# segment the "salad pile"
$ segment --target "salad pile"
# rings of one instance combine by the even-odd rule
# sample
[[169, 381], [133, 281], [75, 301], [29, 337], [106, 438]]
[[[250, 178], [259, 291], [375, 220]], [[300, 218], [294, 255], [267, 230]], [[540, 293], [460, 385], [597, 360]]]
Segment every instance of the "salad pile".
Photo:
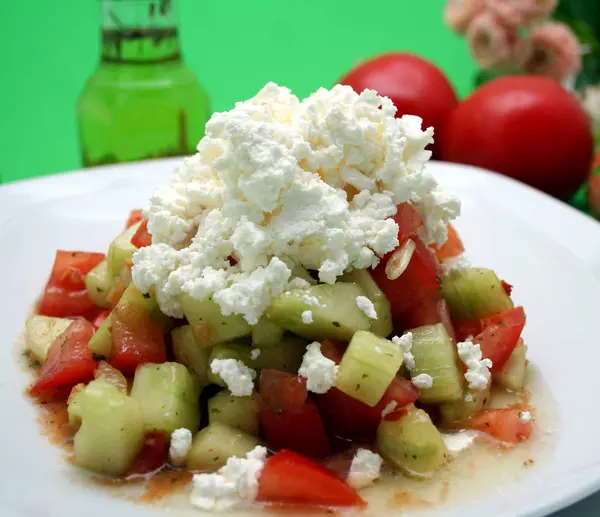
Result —
[[301, 102], [286, 89], [270, 83], [253, 98], [211, 118], [196, 153], [174, 172], [170, 184], [157, 189], [147, 210], [132, 210], [124, 231], [112, 241], [107, 254], [59, 250], [36, 313], [26, 323], [28, 353], [42, 365], [29, 393], [38, 399], [65, 401], [72, 429], [74, 464], [101, 474], [128, 477], [172, 468], [193, 471], [190, 504], [209, 511], [254, 504], [342, 507], [365, 505], [359, 490], [376, 481], [386, 470], [427, 477], [450, 461], [457, 440], [465, 445], [483, 437], [508, 447], [530, 438], [533, 417], [526, 407], [489, 408], [493, 385], [519, 393], [523, 387], [527, 366], [525, 346], [521, 339], [526, 314], [511, 301], [511, 287], [489, 269], [470, 267], [464, 257], [464, 247], [451, 222], [461, 211], [458, 200], [441, 189], [426, 169], [433, 129], [422, 130], [418, 117], [396, 118], [392, 102], [368, 89], [359, 95], [346, 86], [322, 89]]

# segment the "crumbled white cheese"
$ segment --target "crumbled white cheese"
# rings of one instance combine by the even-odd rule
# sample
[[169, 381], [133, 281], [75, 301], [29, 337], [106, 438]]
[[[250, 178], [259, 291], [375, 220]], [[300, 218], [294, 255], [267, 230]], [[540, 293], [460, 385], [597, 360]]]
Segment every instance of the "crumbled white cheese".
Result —
[[467, 392], [464, 397], [464, 400], [467, 402], [473, 402], [474, 400], [474, 398], [472, 394], [468, 392]]
[[360, 448], [356, 453], [351, 464], [347, 479], [348, 484], [354, 488], [359, 489], [367, 487], [380, 477], [383, 460], [379, 455], [366, 449]]
[[319, 302], [318, 298], [313, 295], [308, 294], [304, 294], [303, 296], [303, 300], [307, 305], [312, 306], [320, 306], [320, 302]]
[[267, 452], [266, 448], [258, 446], [246, 455], [246, 458], [230, 457], [227, 461], [226, 465], [220, 468], [217, 473], [209, 474], [194, 474], [192, 482], [192, 491], [190, 497], [190, 501], [193, 506], [202, 510], [213, 511], [220, 511], [247, 505], [256, 499], [258, 488], [258, 481], [266, 459]]
[[251, 350], [250, 357], [253, 361], [257, 359], [260, 355], [261, 354], [261, 350], [257, 348], [255, 348]]
[[441, 267], [443, 272], [449, 273], [456, 272], [462, 272], [466, 269], [470, 269], [471, 265], [467, 258], [462, 254], [455, 257], [448, 258], [441, 263]]
[[421, 130], [421, 119], [413, 116], [395, 117], [396, 109], [390, 100], [369, 89], [357, 95], [350, 87], [338, 85], [330, 90], [321, 89], [301, 102], [288, 89], [269, 83], [252, 99], [237, 104], [232, 111], [214, 114], [206, 126], [206, 134], [198, 145], [198, 154], [185, 160], [173, 173], [170, 184], [157, 189], [146, 212], [152, 243], [133, 254], [132, 282], [144, 293], [154, 290], [162, 312], [175, 317], [182, 317], [179, 295], [184, 292], [199, 300], [212, 296], [224, 315], [241, 314], [253, 325], [275, 297], [287, 289], [295, 265], [318, 271], [321, 282], [332, 283], [349, 268], [361, 269], [376, 266], [381, 256], [397, 247], [398, 225], [391, 219], [399, 203], [411, 201], [425, 222], [425, 240], [440, 243], [446, 238], [446, 224], [459, 214], [459, 201], [443, 192], [425, 168], [431, 153], [424, 148], [432, 142], [433, 128]]
[[286, 291], [290, 291], [296, 289], [304, 289], [310, 287], [311, 285], [308, 281], [302, 278], [296, 277], [290, 280], [286, 288]]
[[185, 462], [186, 457], [192, 445], [192, 434], [190, 430], [185, 428], [180, 428], [173, 431], [171, 435], [171, 439], [169, 449], [169, 457], [172, 464], [178, 466], [182, 466]]
[[254, 384], [253, 382], [256, 377], [256, 372], [252, 369], [248, 367], [241, 361], [233, 359], [214, 359], [210, 366], [213, 373], [220, 376], [234, 396], [249, 396], [253, 393]]
[[420, 389], [430, 389], [433, 385], [433, 378], [430, 374], [422, 373], [412, 378], [413, 385]]
[[452, 457], [456, 457], [460, 452], [468, 448], [473, 444], [478, 433], [474, 431], [463, 430], [455, 433], [442, 433], [442, 438], [448, 452]]
[[313, 315], [311, 310], [305, 310], [307, 311], [303, 311], [301, 317], [304, 324], [311, 324], [313, 321]]
[[493, 365], [492, 361], [488, 358], [482, 359], [482, 355], [479, 344], [474, 344], [470, 338], [463, 342], [459, 342], [457, 345], [458, 354], [463, 363], [467, 366], [467, 370], [464, 376], [469, 384], [469, 388], [476, 390], [486, 389], [488, 385], [491, 376], [490, 369]]
[[392, 336], [392, 342], [399, 346], [403, 350], [404, 354], [403, 361], [408, 370], [412, 370], [415, 366], [415, 362], [413, 354], [411, 352], [413, 335], [411, 332], [407, 332], [400, 337], [396, 336]]
[[394, 400], [392, 400], [385, 406], [381, 413], [382, 418], [383, 418], [390, 414], [395, 410], [398, 405], [398, 403]]
[[370, 299], [365, 296], [356, 296], [356, 304], [361, 311], [368, 317], [371, 319], [378, 319], [378, 317], [373, 303]]
[[314, 342], [308, 345], [308, 346], [298, 373], [301, 376], [307, 378], [307, 389], [314, 393], [322, 394], [327, 392], [334, 386], [339, 368], [334, 362], [323, 355], [321, 351], [321, 346], [319, 342]]
[[521, 411], [523, 412], [519, 412], [518, 418], [521, 423], [526, 424], [530, 423], [532, 419], [531, 413], [528, 411]]

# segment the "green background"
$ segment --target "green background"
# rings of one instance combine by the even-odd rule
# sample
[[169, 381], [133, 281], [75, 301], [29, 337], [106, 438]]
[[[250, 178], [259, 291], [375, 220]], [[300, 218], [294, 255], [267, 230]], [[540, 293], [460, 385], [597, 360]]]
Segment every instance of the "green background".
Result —
[[[444, 23], [442, 10], [445, 0], [209, 0], [178, 0], [182, 44], [186, 63], [195, 72], [210, 95], [212, 110], [228, 110], [235, 101], [253, 96], [262, 85], [271, 80], [290, 87], [301, 98], [321, 86], [330, 86], [354, 65], [366, 58], [388, 50], [408, 50], [419, 54], [438, 64], [447, 74], [461, 95], [465, 95], [472, 85], [475, 68], [464, 41], [451, 33]], [[2, 154], [0, 172], [3, 182], [78, 168], [81, 164], [77, 136], [76, 103], [87, 78], [93, 73], [98, 63], [100, 10], [99, 0], [0, 0], [0, 42], [2, 50], [0, 80], [0, 138]]]

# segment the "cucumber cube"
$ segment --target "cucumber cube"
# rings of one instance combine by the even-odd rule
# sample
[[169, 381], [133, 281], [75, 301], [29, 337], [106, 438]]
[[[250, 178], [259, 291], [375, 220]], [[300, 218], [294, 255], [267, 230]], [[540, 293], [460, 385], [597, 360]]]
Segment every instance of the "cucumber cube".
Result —
[[241, 430], [253, 436], [258, 436], [259, 423], [258, 416], [260, 409], [260, 404], [256, 394], [246, 397], [233, 396], [229, 390], [223, 390], [208, 400], [208, 409], [209, 423], [221, 423]]
[[48, 350], [55, 339], [73, 323], [72, 319], [50, 317], [38, 315], [35, 315], [28, 318], [26, 325], [26, 345], [32, 357], [42, 364], [45, 362]]
[[195, 340], [195, 334], [190, 324], [175, 328], [171, 332], [172, 348], [176, 361], [188, 367], [191, 373], [197, 377], [199, 385], [202, 388], [210, 383], [207, 374], [211, 349], [199, 346]]
[[491, 383], [486, 389], [480, 390], [475, 390], [467, 389], [464, 394], [460, 399], [455, 401], [442, 403], [439, 407], [440, 414], [442, 421], [445, 425], [449, 425], [464, 421], [487, 407], [491, 399]]
[[107, 300], [107, 296], [114, 283], [114, 278], [108, 273], [108, 261], [105, 259], [87, 273], [84, 279], [88, 294], [90, 298], [97, 306], [105, 308], [111, 308], [112, 306]]
[[252, 343], [254, 347], [261, 348], [271, 348], [277, 346], [283, 338], [284, 333], [284, 329], [275, 323], [264, 317], [263, 316], [252, 329]]
[[133, 254], [138, 248], [131, 243], [131, 240], [141, 224], [141, 220], [125, 230], [111, 242], [107, 256], [107, 267], [109, 276], [113, 278], [118, 277], [125, 262], [131, 259]]
[[506, 363], [502, 371], [493, 373], [493, 382], [503, 387], [512, 391], [520, 391], [523, 387], [525, 380], [527, 370], [526, 347], [521, 339]]

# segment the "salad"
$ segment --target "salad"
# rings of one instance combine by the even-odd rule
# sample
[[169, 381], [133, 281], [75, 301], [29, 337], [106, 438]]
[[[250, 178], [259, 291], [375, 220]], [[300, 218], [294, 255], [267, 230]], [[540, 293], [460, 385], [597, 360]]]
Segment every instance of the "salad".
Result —
[[26, 323], [26, 350], [39, 365], [30, 393], [34, 398], [65, 404], [72, 432], [74, 464], [96, 473], [124, 479], [171, 469], [192, 471], [190, 503], [206, 511], [253, 505], [340, 507], [365, 506], [361, 491], [388, 473], [430, 478], [452, 460], [452, 455], [479, 440], [496, 441], [499, 447], [514, 447], [532, 435], [532, 409], [524, 404], [491, 409], [492, 388], [522, 392], [527, 369], [526, 348], [521, 338], [526, 313], [511, 300], [511, 286], [489, 269], [469, 266], [460, 237], [451, 223], [460, 214], [460, 201], [442, 189], [426, 170], [434, 129], [422, 130], [418, 117], [396, 118], [392, 101], [368, 90], [359, 95], [346, 85], [320, 90], [301, 102], [287, 89], [270, 83], [251, 99], [211, 118], [196, 153], [174, 171], [170, 184], [158, 188], [145, 211], [133, 209], [122, 232], [104, 253], [59, 250], [35, 314]]

